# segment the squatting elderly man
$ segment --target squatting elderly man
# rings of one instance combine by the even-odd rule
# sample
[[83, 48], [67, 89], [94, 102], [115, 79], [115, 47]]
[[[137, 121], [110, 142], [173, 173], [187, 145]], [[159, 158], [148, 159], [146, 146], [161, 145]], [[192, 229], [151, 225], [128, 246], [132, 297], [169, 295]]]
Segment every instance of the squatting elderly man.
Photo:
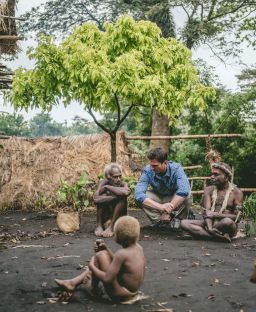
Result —
[[237, 231], [237, 224], [239, 221], [241, 213], [243, 200], [243, 192], [229, 181], [232, 176], [232, 172], [230, 166], [222, 162], [212, 164], [212, 172], [211, 179], [212, 185], [205, 188], [203, 196], [203, 208], [205, 209], [204, 220], [181, 220], [181, 227], [192, 235], [199, 238], [218, 239], [218, 240], [230, 242], [232, 237], [236, 235]]
[[162, 223], [168, 223], [175, 217], [179, 219], [186, 218], [188, 217], [189, 209], [191, 205], [190, 188], [188, 179], [181, 165], [177, 163], [167, 160], [167, 153], [162, 148], [158, 147], [150, 150], [147, 155], [149, 164], [145, 167], [135, 190], [135, 198], [139, 206], [141, 206], [144, 211], [153, 224], [154, 225], [159, 225]]
[[113, 236], [113, 231], [114, 225], [117, 219], [121, 216], [127, 215], [127, 199], [130, 194], [130, 190], [127, 184], [122, 181], [122, 174], [121, 167], [116, 163], [111, 163], [105, 167], [104, 173], [105, 179], [100, 182], [98, 187], [94, 195], [94, 201], [96, 205], [97, 211], [95, 236], [109, 237]]

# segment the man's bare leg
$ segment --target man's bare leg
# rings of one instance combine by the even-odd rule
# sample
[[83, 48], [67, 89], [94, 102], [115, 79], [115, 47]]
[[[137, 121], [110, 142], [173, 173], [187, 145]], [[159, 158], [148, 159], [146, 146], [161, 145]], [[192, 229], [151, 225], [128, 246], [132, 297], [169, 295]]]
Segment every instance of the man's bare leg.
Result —
[[223, 235], [217, 226], [212, 227], [215, 228], [219, 231], [220, 231], [219, 235], [217, 232], [215, 235], [210, 234], [205, 228], [205, 221], [199, 220], [181, 220], [181, 225], [182, 229], [186, 231], [192, 235], [193, 236], [197, 238], [215, 239], [225, 242], [230, 242], [231, 240], [228, 234]]
[[237, 232], [237, 227], [235, 223], [232, 219], [228, 218], [223, 218], [217, 223], [213, 226], [217, 229], [222, 233], [223, 233], [223, 236], [227, 238], [227, 240], [231, 241], [231, 237], [235, 236], [235, 235]]
[[76, 287], [85, 282], [90, 278], [91, 278], [91, 271], [88, 269], [87, 269], [79, 275], [71, 279], [67, 280], [55, 279], [55, 282], [60, 286], [64, 288], [69, 292], [73, 292], [74, 291]]
[[105, 237], [112, 237], [114, 233], [113, 231], [114, 225], [117, 219], [122, 216], [127, 215], [127, 198], [123, 199], [123, 198], [118, 201], [113, 209], [113, 213], [110, 224], [109, 225], [105, 231], [103, 231], [102, 236]]
[[103, 215], [102, 217], [103, 213], [103, 209], [105, 209], [100, 205], [98, 205], [96, 206], [97, 210], [96, 223], [96, 227], [94, 233], [96, 236], [101, 237], [104, 230], [103, 227]]
[[189, 233], [193, 236], [199, 237], [202, 238], [212, 238], [213, 236], [208, 233], [205, 229], [204, 226], [205, 226], [205, 222], [202, 220], [181, 220], [181, 228]]

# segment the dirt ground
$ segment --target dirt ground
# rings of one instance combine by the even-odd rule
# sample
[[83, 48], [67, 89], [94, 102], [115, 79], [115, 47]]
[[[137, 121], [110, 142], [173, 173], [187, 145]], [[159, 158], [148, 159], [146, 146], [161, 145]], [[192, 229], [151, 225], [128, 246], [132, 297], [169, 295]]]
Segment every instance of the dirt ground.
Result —
[[[45, 311], [49, 312], [80, 311], [173, 311], [181, 312], [190, 311], [197, 312], [212, 311], [216, 312], [221, 311], [256, 312], [256, 285], [249, 281], [253, 268], [253, 261], [256, 256], [256, 241], [254, 237], [237, 239], [230, 244], [226, 243], [200, 241], [196, 240], [182, 240], [177, 237], [179, 233], [168, 230], [156, 230], [149, 227], [149, 223], [141, 212], [133, 210], [129, 213], [140, 220], [142, 227], [140, 243], [144, 248], [147, 264], [145, 280], [142, 290], [148, 298], [131, 306], [117, 305], [104, 301], [97, 302], [88, 297], [81, 288], [77, 290], [72, 300], [66, 305], [60, 302], [52, 303], [48, 298], [56, 297], [59, 289], [54, 283], [54, 278], [70, 278], [80, 273], [82, 267], [90, 258], [93, 252], [95, 238], [93, 234], [95, 223], [95, 214], [91, 212], [82, 215], [81, 230], [74, 234], [64, 234], [59, 232], [56, 227], [56, 214], [48, 212], [36, 213], [13, 212], [0, 214], [0, 312], [13, 311], [17, 312], [24, 311], [28, 312]], [[119, 247], [112, 239], [105, 239], [109, 246], [114, 250]]]

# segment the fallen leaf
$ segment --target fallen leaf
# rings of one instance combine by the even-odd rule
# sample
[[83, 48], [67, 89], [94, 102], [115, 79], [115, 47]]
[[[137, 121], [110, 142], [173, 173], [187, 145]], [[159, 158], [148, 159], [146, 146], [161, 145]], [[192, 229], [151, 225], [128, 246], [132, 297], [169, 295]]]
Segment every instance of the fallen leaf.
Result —
[[192, 265], [194, 267], [198, 267], [200, 265], [199, 262], [193, 262]]
[[23, 217], [22, 221], [26, 221], [28, 219], [24, 218]]
[[145, 238], [149, 238], [151, 236], [147, 235], [142, 236]]
[[169, 262], [171, 260], [167, 259], [163, 258], [165, 259], [161, 259], [162, 261]]
[[65, 247], [69, 245], [71, 243], [65, 243], [63, 246]]
[[204, 256], [211, 256], [211, 254], [209, 253], [205, 253]]
[[177, 296], [184, 297], [191, 297], [192, 295], [184, 293], [181, 293]]
[[214, 301], [215, 299], [215, 295], [214, 294], [210, 294], [207, 299], [210, 300]]
[[227, 283], [223, 283], [223, 285], [227, 286], [231, 286], [231, 284]]
[[216, 283], [219, 283], [219, 280], [217, 279], [216, 278], [214, 282]]
[[49, 303], [54, 304], [58, 302], [58, 298], [57, 297], [55, 298], [47, 298], [49, 302]]
[[44, 301], [37, 301], [36, 303], [42, 305], [47, 303]]
[[41, 285], [41, 287], [45, 288], [47, 286], [47, 282], [43, 282]]

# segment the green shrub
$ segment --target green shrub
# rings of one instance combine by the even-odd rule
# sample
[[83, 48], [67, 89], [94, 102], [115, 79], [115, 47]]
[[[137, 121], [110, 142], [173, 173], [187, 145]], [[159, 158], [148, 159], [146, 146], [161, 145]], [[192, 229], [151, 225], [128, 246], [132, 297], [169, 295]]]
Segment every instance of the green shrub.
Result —
[[68, 184], [66, 181], [62, 180], [60, 182], [60, 187], [57, 191], [58, 199], [57, 197], [57, 202], [58, 206], [68, 206], [68, 207], [72, 206], [73, 209], [78, 211], [83, 207], [87, 207], [93, 204], [93, 192], [94, 194], [93, 188], [96, 184], [92, 181], [88, 180], [85, 174], [82, 174], [79, 180], [73, 185]]

